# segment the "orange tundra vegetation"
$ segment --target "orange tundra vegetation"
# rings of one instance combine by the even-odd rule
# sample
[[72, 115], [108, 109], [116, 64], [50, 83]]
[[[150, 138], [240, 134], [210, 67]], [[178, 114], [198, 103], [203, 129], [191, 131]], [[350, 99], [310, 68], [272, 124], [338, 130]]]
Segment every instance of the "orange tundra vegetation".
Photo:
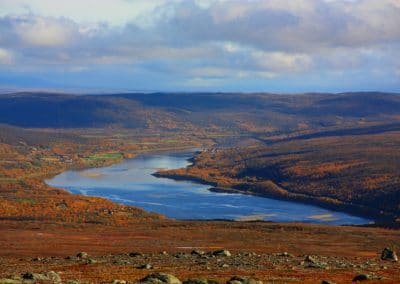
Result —
[[400, 184], [400, 177], [398, 173], [400, 166], [400, 132], [387, 132], [383, 134], [366, 135], [300, 139], [295, 139], [274, 143], [267, 142], [263, 143], [257, 142], [253, 146], [205, 151], [197, 155], [194, 160], [194, 164], [186, 169], [172, 170], [159, 173], [159, 175], [181, 179], [187, 178], [200, 180], [207, 182], [220, 189], [235, 190], [250, 194], [256, 194], [297, 200], [316, 203], [326, 206], [373, 216], [377, 218], [386, 218], [394, 220], [400, 215], [400, 198], [398, 191]]
[[[36, 273], [54, 270], [66, 284], [70, 279], [82, 283], [109, 283], [119, 279], [134, 283], [153, 271], [162, 271], [173, 274], [183, 280], [195, 277], [204, 277], [224, 283], [234, 275], [250, 276], [268, 283], [321, 283], [324, 279], [336, 283], [350, 283], [356, 275], [367, 275], [372, 283], [400, 283], [399, 263], [380, 259], [383, 248], [388, 247], [394, 251], [400, 251], [400, 232], [394, 229], [399, 221], [400, 151], [399, 97], [394, 94], [363, 93], [359, 94], [307, 94], [301, 95], [247, 94], [163, 94], [154, 95], [140, 94], [105, 96], [76, 96], [30, 93], [5, 95], [0, 98], [0, 121], [27, 127], [41, 127], [45, 129], [24, 129], [0, 124], [0, 278], [16, 278], [29, 271]], [[305, 224], [283, 224], [266, 222], [186, 221], [169, 220], [158, 214], [145, 212], [140, 209], [116, 204], [106, 199], [73, 195], [45, 184], [44, 179], [68, 169], [105, 166], [146, 151], [175, 151], [180, 149], [209, 147], [216, 144], [226, 147], [203, 151], [194, 158], [194, 164], [190, 168], [163, 172], [158, 175], [207, 182], [219, 189], [307, 202], [376, 217], [379, 222], [374, 227], [332, 226]], [[225, 248], [231, 252], [231, 257], [206, 257], [190, 253], [194, 248], [208, 253]], [[78, 251], [88, 252], [89, 258], [76, 258]], [[21, 120], [27, 105], [31, 111]], [[39, 116], [44, 110], [50, 113], [47, 117]], [[83, 111], [76, 112], [76, 105]]]

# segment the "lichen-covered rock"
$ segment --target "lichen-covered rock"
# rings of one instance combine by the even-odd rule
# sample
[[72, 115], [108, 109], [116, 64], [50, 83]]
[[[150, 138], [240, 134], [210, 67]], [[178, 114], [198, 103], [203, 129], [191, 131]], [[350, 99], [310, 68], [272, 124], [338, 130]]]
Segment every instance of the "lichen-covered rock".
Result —
[[0, 279], [0, 284], [21, 284], [23, 283], [22, 280], [13, 279], [3, 278], [4, 279]]
[[179, 279], [172, 275], [164, 273], [155, 273], [151, 274], [142, 279], [140, 283], [147, 284], [182, 284], [182, 283]]
[[216, 281], [210, 280], [203, 278], [198, 278], [196, 279], [190, 279], [183, 282], [183, 284], [218, 284], [218, 282]]
[[227, 250], [216, 250], [218, 251], [214, 251], [213, 254], [215, 256], [221, 256], [230, 257], [231, 255], [231, 253]]
[[263, 284], [263, 282], [249, 277], [235, 276], [234, 276], [226, 283], [229, 284]]
[[354, 282], [361, 281], [371, 280], [373, 279], [371, 275], [365, 274], [360, 274], [356, 276], [355, 276], [352, 281]]
[[396, 252], [390, 249], [391, 248], [386, 248], [382, 251], [381, 255], [381, 259], [384, 260], [392, 261], [397, 262], [398, 260], [398, 258]]
[[62, 282], [61, 278], [57, 273], [53, 271], [48, 271], [50, 272], [41, 273], [37, 273], [27, 272], [22, 276], [24, 280], [35, 282], [40, 282], [57, 284], [61, 284]]
[[85, 252], [81, 252], [77, 253], [76, 257], [80, 258], [81, 259], [86, 259], [90, 256]]
[[114, 280], [110, 283], [113, 284], [127, 284], [127, 281], [123, 280]]
[[193, 250], [191, 253], [191, 255], [201, 256], [205, 255], [205, 252], [201, 250]]

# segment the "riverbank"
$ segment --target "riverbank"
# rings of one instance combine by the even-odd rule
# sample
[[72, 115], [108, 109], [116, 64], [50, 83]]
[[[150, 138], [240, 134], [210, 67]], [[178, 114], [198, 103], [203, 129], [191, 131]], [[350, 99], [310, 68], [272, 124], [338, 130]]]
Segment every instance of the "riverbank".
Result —
[[195, 151], [174, 153], [164, 153], [140, 155], [134, 159], [126, 160], [118, 164], [93, 170], [75, 171], [67, 171], [47, 181], [48, 185], [66, 189], [72, 193], [93, 196], [99, 196], [123, 204], [142, 208], [148, 212], [156, 212], [171, 218], [182, 220], [188, 219], [193, 220], [244, 220], [256, 218], [278, 222], [294, 222], [321, 223], [335, 225], [368, 224], [370, 220], [353, 216], [339, 212], [335, 212], [314, 206], [251, 195], [235, 194], [222, 194], [214, 190], [210, 191], [209, 186], [196, 182], [177, 182], [171, 179], [159, 178], [154, 177], [154, 172], [164, 169], [176, 169], [188, 166]]
[[299, 194], [291, 193], [275, 184], [271, 182], [271, 183], [261, 185], [247, 184], [237, 184], [219, 186], [217, 182], [188, 174], [176, 174], [176, 171], [172, 170], [170, 171], [160, 171], [153, 174], [155, 176], [161, 178], [167, 178], [179, 181], [191, 181], [210, 186], [209, 190], [213, 192], [240, 194], [269, 198], [278, 200], [294, 202], [313, 205], [323, 208], [339, 212], [342, 212], [368, 219], [369, 218], [373, 219], [374, 223], [362, 225], [359, 226], [371, 226], [395, 228], [400, 228], [400, 224], [395, 221], [395, 216], [391, 215], [386, 215], [371, 208], [344, 203], [330, 198], [316, 198], [312, 196], [308, 196], [303, 194]]
[[191, 180], [208, 184], [216, 191], [225, 192], [234, 192], [317, 205], [328, 209], [345, 212], [359, 216], [373, 218], [376, 222], [375, 226], [380, 226], [396, 228], [400, 228], [399, 196], [398, 191], [400, 180], [398, 173], [400, 157], [400, 132], [390, 132], [341, 136], [304, 137], [300, 139], [288, 139], [271, 144], [261, 138], [257, 141], [250, 141], [244, 147], [215, 148], [199, 153], [193, 160], [193, 165], [185, 169], [166, 171], [157, 175], [181, 180]]
[[[39, 273], [53, 270], [61, 276], [62, 280], [77, 279], [81, 283], [99, 283], [110, 282], [115, 279], [125, 279], [132, 284], [155, 270], [172, 273], [181, 279], [186, 279], [199, 276], [217, 280], [224, 284], [232, 275], [246, 275], [258, 278], [266, 282], [285, 283], [318, 283], [325, 279], [340, 283], [348, 283], [361, 272], [384, 278], [383, 283], [395, 283], [400, 281], [397, 272], [398, 264], [379, 260], [379, 255], [383, 248], [389, 246], [397, 250], [400, 239], [399, 231], [376, 228], [364, 228], [305, 224], [258, 222], [177, 221], [169, 220], [133, 207], [120, 205], [103, 198], [76, 195], [45, 185], [41, 180], [48, 172], [66, 168], [63, 163], [48, 159], [55, 156], [53, 149], [35, 154], [20, 154], [20, 148], [6, 148], [1, 156], [15, 160], [18, 167], [24, 161], [34, 161], [36, 156], [45, 157], [48, 164], [42, 163], [40, 170], [32, 168], [22, 170], [28, 175], [32, 172], [40, 175], [19, 181], [12, 180], [0, 184], [1, 205], [0, 212], [0, 278], [15, 277], [27, 272]], [[234, 255], [229, 260], [217, 262], [217, 258], [210, 260], [208, 269], [204, 259], [192, 257], [190, 253], [194, 249], [213, 251], [226, 248]], [[317, 259], [329, 262], [329, 268], [301, 265], [306, 255], [317, 255]], [[118, 147], [99, 150], [94, 146], [84, 152], [80, 149], [81, 157], [89, 157], [117, 151]], [[88, 252], [91, 260], [86, 261], [76, 260], [77, 252]], [[135, 251], [145, 255], [135, 260], [127, 256]], [[2, 172], [12, 178], [22, 173], [16, 171]], [[276, 256], [287, 252], [294, 257], [287, 262], [285, 256]], [[77, 153], [78, 149], [71, 147], [66, 154]], [[330, 265], [339, 260], [344, 266]], [[149, 263], [153, 268], [140, 268]]]
[[375, 224], [367, 224], [362, 226], [371, 226], [395, 228], [400, 228], [400, 224], [397, 219], [396, 215], [381, 211], [367, 206], [348, 203], [329, 197], [320, 197], [299, 193], [289, 191], [271, 180], [255, 181], [249, 182], [245, 180], [227, 177], [223, 174], [219, 174], [219, 170], [214, 167], [206, 168], [202, 165], [199, 168], [198, 164], [204, 162], [199, 160], [203, 157], [196, 159], [192, 159], [193, 164], [184, 169], [180, 169], [159, 171], [153, 174], [155, 177], [167, 178], [180, 181], [191, 181], [211, 186], [209, 191], [227, 193], [237, 193], [294, 202], [314, 205], [331, 210], [348, 213], [357, 216], [365, 218], [372, 218]]

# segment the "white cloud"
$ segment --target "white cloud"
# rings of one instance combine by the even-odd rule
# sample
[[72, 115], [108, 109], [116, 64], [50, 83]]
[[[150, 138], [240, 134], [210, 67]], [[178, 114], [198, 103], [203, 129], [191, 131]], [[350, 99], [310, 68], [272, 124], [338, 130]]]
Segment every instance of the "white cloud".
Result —
[[74, 29], [74, 25], [70, 21], [60, 20], [49, 18], [38, 17], [34, 18], [22, 18], [15, 22], [15, 29], [16, 33], [25, 44], [33, 46], [51, 47], [56, 46], [64, 46], [70, 43], [72, 39], [75, 32]]
[[267, 70], [275, 72], [300, 72], [308, 70], [312, 67], [312, 61], [311, 57], [305, 54], [293, 54], [281, 52], [270, 52], [256, 51], [252, 53], [252, 57], [254, 60], [256, 65], [260, 66], [263, 70]]
[[13, 56], [10, 51], [6, 50], [7, 49], [0, 48], [0, 64], [12, 64], [13, 62]]
[[49, 65], [66, 66], [64, 70], [85, 71], [88, 65], [103, 66], [127, 66], [153, 72], [165, 73], [169, 76], [191, 79], [187, 83], [200, 85], [211, 79], [210, 85], [221, 84], [230, 78], [264, 78], [268, 79], [305, 74], [329, 72], [377, 72], [397, 76], [400, 54], [400, 0], [394, 0], [286, 0], [251, 1], [231, 0], [222, 1], [200, 0], [150, 0], [146, 1], [126, 0], [75, 0], [65, 1], [43, 0], [0, 0], [0, 52], [0, 63], [14, 64], [16, 68], [28, 65], [33, 69]]
[[144, 1], [130, 0], [70, 0], [66, 1], [44, 0], [0, 0], [0, 16], [8, 15], [31, 14], [47, 17], [64, 17], [79, 23], [105, 22], [111, 25], [121, 26], [132, 21], [144, 21], [144, 15], [148, 16], [146, 21], [150, 21], [151, 12], [157, 7], [163, 4], [166, 0], [148, 0]]

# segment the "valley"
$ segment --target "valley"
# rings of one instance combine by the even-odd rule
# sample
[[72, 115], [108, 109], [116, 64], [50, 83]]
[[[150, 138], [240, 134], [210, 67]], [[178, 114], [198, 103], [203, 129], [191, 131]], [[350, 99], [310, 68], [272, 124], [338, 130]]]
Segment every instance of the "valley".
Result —
[[[267, 94], [182, 94], [123, 94], [100, 96], [87, 96], [34, 93], [0, 94], [0, 246], [0, 278], [19, 278], [23, 273], [56, 271], [63, 280], [77, 279], [82, 283], [104, 283], [123, 278], [133, 284], [152, 272], [162, 271], [174, 274], [182, 280], [200, 276], [226, 283], [234, 275], [252, 276], [268, 283], [318, 283], [325, 279], [346, 284], [359, 274], [373, 275], [370, 283], [395, 283], [399, 281], [398, 263], [380, 259], [380, 253], [386, 246], [398, 252], [400, 236], [398, 231], [399, 201], [398, 184], [399, 150], [400, 97], [395, 94], [370, 93], [281, 95]], [[371, 218], [377, 221], [373, 226], [333, 226], [298, 223], [277, 223], [247, 220], [235, 221], [192, 221], [171, 220], [160, 214], [113, 202], [104, 198], [77, 195], [46, 185], [45, 180], [66, 171], [111, 166], [144, 153], [171, 152], [195, 148], [206, 149], [194, 157], [193, 164], [187, 168], [158, 172], [163, 176], [178, 179], [192, 179], [212, 184], [217, 191], [243, 193], [312, 204]], [[223, 249], [229, 250], [234, 256], [228, 259], [221, 257], [207, 259], [191, 255], [192, 249], [200, 249], [208, 252]], [[94, 262], [74, 258], [79, 251], [87, 252]], [[314, 255], [321, 267], [305, 261], [308, 255]], [[136, 259], [127, 256], [134, 251], [143, 254]], [[148, 263], [154, 268], [139, 268]]]

